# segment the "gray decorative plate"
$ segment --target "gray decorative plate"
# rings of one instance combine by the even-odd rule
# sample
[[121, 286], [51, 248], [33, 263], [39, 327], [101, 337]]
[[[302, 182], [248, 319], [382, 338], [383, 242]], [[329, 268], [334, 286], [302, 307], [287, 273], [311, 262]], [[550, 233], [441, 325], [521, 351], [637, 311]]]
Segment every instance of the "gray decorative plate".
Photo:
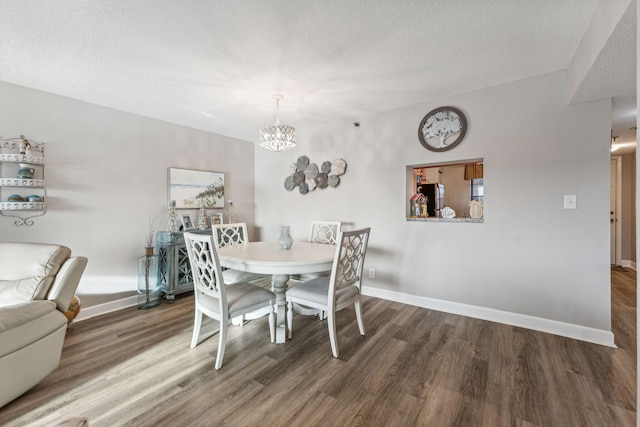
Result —
[[292, 191], [295, 187], [295, 185], [293, 179], [293, 175], [289, 175], [291, 176], [287, 176], [284, 181], [284, 188], [288, 191]]
[[309, 164], [305, 171], [305, 174], [308, 179], [315, 179], [319, 171], [318, 166], [314, 163], [310, 163], [312, 164]]
[[319, 173], [315, 180], [316, 180], [317, 188], [323, 189], [327, 187], [328, 183], [328, 177], [326, 173]]
[[331, 170], [331, 162], [327, 161], [326, 161], [322, 163], [321, 168], [322, 173], [327, 174], [329, 174]]
[[297, 159], [297, 170], [300, 171], [304, 171], [307, 167], [309, 164], [309, 158], [306, 156], [302, 156]]

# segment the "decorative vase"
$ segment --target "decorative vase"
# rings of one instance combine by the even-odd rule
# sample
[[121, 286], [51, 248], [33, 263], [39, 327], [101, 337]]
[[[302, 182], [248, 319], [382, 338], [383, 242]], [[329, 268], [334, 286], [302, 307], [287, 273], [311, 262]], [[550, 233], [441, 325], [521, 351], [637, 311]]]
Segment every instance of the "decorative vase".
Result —
[[281, 233], [278, 241], [280, 249], [288, 249], [292, 248], [293, 240], [290, 234], [290, 227], [288, 226], [281, 226]]
[[235, 223], [235, 209], [232, 201], [228, 201], [227, 204], [224, 209], [223, 216], [223, 220], [225, 224], [230, 224]]
[[207, 213], [205, 208], [201, 206], [199, 209], [198, 224], [198, 228], [202, 230], [206, 229], [210, 228], [209, 227], [207, 219]]
[[157, 255], [153, 255], [153, 248], [146, 248], [149, 254], [148, 250], [151, 249], [151, 254], [142, 256], [138, 258], [138, 296], [137, 300], [139, 309], [146, 309], [155, 307], [160, 304], [160, 289], [158, 277], [158, 264], [159, 258]]

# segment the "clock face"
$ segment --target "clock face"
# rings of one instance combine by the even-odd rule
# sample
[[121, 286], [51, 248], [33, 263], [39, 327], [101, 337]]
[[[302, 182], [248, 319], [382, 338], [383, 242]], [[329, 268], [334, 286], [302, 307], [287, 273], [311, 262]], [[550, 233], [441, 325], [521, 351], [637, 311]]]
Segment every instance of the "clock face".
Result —
[[422, 120], [419, 125], [418, 134], [421, 144], [429, 150], [439, 152], [450, 150], [460, 143], [466, 134], [467, 126], [466, 116], [457, 108], [447, 106], [435, 109], [428, 113]]

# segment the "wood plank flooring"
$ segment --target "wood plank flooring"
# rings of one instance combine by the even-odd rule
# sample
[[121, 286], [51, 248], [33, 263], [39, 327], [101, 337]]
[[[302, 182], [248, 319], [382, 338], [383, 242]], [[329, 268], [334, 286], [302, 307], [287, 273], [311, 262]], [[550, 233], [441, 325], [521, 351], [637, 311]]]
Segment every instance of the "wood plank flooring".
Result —
[[[283, 345], [270, 344], [267, 318], [255, 320], [242, 327], [231, 327], [222, 370], [214, 370], [217, 336], [193, 349], [189, 347], [192, 328], [193, 297], [188, 295], [150, 310], [129, 309], [71, 324], [59, 367], [34, 388], [0, 410], [0, 426], [51, 426], [71, 416], [87, 416], [91, 426], [530, 426], [635, 426], [636, 410], [636, 272], [612, 271], [612, 323], [618, 349], [605, 347], [525, 329], [420, 308], [372, 298], [363, 298], [366, 337], [360, 337], [353, 310], [342, 310], [338, 317], [340, 359], [332, 358], [326, 323], [308, 315], [294, 317], [294, 338]], [[208, 319], [204, 326], [214, 331], [216, 324]]]

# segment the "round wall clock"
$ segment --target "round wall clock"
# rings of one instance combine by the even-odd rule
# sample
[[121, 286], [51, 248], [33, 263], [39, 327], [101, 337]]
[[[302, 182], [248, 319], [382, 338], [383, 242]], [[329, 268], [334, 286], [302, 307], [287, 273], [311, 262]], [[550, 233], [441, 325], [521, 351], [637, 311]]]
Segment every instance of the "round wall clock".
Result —
[[420, 123], [418, 131], [419, 140], [424, 147], [431, 151], [440, 152], [449, 150], [453, 148], [461, 142], [465, 135], [467, 130], [467, 121], [465, 116], [459, 109], [448, 106], [444, 106], [433, 110], [426, 115]]

